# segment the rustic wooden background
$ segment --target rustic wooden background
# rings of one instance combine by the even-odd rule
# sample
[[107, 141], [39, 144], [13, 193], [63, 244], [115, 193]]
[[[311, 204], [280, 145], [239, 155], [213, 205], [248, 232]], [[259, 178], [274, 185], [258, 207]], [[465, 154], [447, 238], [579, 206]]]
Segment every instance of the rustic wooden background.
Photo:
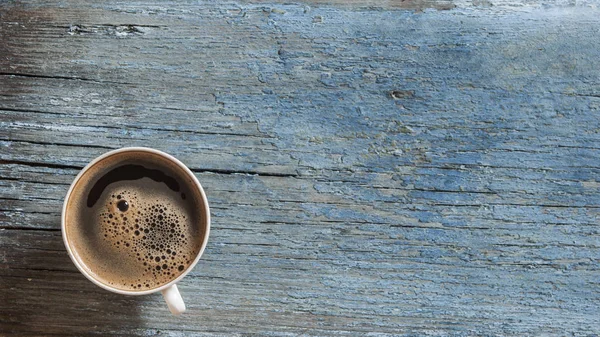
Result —
[[[0, 1], [0, 335], [100, 335], [177, 336], [206, 335], [339, 336], [597, 335], [600, 331], [600, 13], [595, 2], [577, 1], [532, 2], [527, 0], [419, 1], [177, 1], [173, 2], [105, 0], [87, 3], [80, 1]], [[125, 146], [149, 146], [171, 153], [190, 166], [206, 189], [212, 207], [213, 229], [203, 260], [179, 286], [189, 311], [180, 317], [171, 316], [160, 295], [125, 297], [102, 290], [80, 275], [64, 251], [60, 230], [61, 203], [71, 181], [85, 164], [103, 152]]]

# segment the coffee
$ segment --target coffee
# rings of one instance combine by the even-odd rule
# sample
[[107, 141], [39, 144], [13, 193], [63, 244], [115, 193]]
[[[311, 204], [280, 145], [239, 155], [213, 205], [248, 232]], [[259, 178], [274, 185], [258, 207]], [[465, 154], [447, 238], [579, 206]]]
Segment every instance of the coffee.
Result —
[[66, 206], [66, 232], [76, 257], [97, 280], [112, 287], [129, 291], [153, 289], [169, 282], [186, 271], [200, 251], [205, 233], [206, 220], [203, 215], [205, 211], [197, 207], [202, 197], [196, 189], [191, 177], [180, 167], [163, 157], [153, 153], [139, 151], [118, 153], [103, 159], [85, 172], [75, 185]]

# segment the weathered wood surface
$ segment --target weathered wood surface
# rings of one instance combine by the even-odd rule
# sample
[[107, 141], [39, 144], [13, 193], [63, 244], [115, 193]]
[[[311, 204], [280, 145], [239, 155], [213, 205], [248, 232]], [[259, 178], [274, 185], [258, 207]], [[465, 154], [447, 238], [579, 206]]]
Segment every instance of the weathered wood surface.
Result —
[[[124, 2], [114, 0], [84, 4], [77, 1], [4, 2], [0, 3], [0, 335], [108, 335], [173, 336], [253, 334], [262, 335], [597, 335], [600, 331], [600, 162], [600, 77], [600, 12], [593, 3], [465, 2], [437, 1], [353, 1], [188, 3]], [[170, 315], [160, 296], [124, 297], [101, 290], [78, 273], [65, 252], [60, 235], [60, 207], [70, 181], [90, 159], [110, 149], [135, 145], [155, 147], [177, 156], [195, 171], [207, 192], [212, 209], [213, 229], [203, 261], [179, 286], [190, 311], [178, 318]]]

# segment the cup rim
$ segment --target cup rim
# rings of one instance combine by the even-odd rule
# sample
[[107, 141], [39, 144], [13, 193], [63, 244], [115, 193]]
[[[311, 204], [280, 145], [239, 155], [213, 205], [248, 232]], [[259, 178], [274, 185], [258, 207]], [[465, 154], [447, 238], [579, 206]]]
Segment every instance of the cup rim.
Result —
[[[109, 151], [97, 157], [88, 163], [77, 175], [70, 186], [64, 200], [61, 216], [61, 227], [63, 242], [70, 258], [81, 273], [89, 280], [98, 286], [109, 291], [120, 294], [129, 295], [143, 295], [155, 293], [163, 290], [174, 285], [189, 273], [196, 265], [202, 256], [208, 241], [210, 230], [210, 210], [205, 192], [201, 184], [191, 170], [179, 160], [171, 155], [162, 151], [151, 148], [143, 147], [125, 147]], [[206, 211], [206, 231], [199, 251], [194, 260], [183, 273], [176, 278], [159, 287], [147, 290], [137, 291], [131, 291], [119, 289], [105, 284], [93, 277], [81, 264], [75, 256], [71, 248], [67, 239], [66, 222], [66, 214], [68, 202], [74, 188], [81, 178], [88, 170], [99, 162], [109, 157], [124, 152], [149, 152], [163, 157], [180, 167], [192, 179], [199, 191], [201, 196], [201, 200]]]

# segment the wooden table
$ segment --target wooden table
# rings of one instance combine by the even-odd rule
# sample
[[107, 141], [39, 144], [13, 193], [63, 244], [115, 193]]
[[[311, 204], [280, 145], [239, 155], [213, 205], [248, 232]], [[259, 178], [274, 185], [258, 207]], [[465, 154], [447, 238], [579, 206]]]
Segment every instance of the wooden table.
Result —
[[[81, 1], [3, 1], [0, 13], [0, 335], [95, 335], [182, 336], [201, 335], [340, 336], [597, 335], [600, 331], [600, 11], [594, 2], [464, 1], [340, 1], [171, 2], [106, 0], [87, 4]], [[106, 151], [126, 146], [150, 146], [177, 156], [193, 170], [205, 188], [212, 208], [213, 230], [202, 262], [179, 285], [189, 310], [182, 317], [172, 317], [159, 294], [128, 298], [99, 289], [80, 274], [67, 256], [60, 234], [60, 210], [68, 186], [85, 163]]]

